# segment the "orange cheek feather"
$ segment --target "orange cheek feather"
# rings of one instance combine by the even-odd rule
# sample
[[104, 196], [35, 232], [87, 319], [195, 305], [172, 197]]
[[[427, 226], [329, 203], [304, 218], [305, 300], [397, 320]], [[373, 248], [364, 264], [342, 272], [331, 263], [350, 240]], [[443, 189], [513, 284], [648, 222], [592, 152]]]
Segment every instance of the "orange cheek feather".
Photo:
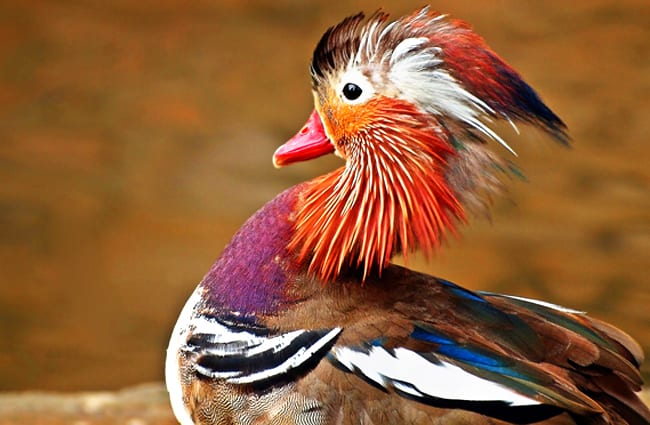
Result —
[[374, 105], [375, 101], [371, 101], [365, 104], [355, 105], [350, 105], [343, 102], [337, 96], [333, 94], [318, 109], [321, 116], [323, 127], [333, 143], [336, 147], [338, 152], [343, 158], [347, 158], [348, 155], [346, 142], [355, 139], [367, 129], [372, 126], [373, 116], [376, 111]]
[[346, 166], [311, 182], [306, 187], [303, 200], [296, 217], [296, 229], [289, 248], [298, 250], [300, 259], [309, 261], [309, 270], [325, 282], [333, 280], [347, 267], [362, 268], [364, 279], [373, 270], [381, 272], [396, 252], [406, 253], [419, 248], [429, 255], [436, 249], [447, 231], [454, 231], [454, 220], [464, 220], [464, 211], [443, 176], [449, 157], [454, 152], [445, 133], [430, 130], [439, 126], [435, 120], [403, 101], [379, 97], [361, 105], [347, 105], [331, 100], [320, 108], [323, 125], [342, 156], [347, 160]]

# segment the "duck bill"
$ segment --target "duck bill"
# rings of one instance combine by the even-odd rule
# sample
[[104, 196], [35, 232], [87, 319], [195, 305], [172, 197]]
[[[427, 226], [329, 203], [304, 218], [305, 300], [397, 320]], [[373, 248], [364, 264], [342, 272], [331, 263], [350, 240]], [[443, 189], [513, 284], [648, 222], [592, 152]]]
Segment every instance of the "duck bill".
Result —
[[334, 146], [326, 135], [320, 118], [317, 111], [314, 110], [301, 130], [294, 136], [276, 150], [273, 156], [273, 164], [277, 168], [297, 162], [309, 160], [334, 152]]

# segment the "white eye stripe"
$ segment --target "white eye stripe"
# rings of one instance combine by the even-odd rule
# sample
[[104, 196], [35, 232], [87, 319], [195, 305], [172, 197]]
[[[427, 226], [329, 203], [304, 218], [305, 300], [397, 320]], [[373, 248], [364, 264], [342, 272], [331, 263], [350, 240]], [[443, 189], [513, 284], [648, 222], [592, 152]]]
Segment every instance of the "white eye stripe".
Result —
[[[357, 68], [352, 67], [340, 76], [338, 83], [336, 86], [336, 90], [339, 97], [344, 103], [355, 105], [365, 103], [373, 97], [375, 93], [374, 87], [367, 77], [362, 74]], [[346, 96], [346, 92], [350, 93], [351, 86], [347, 85], [355, 85], [361, 92], [358, 97]], [[349, 88], [346, 90], [346, 85]]]

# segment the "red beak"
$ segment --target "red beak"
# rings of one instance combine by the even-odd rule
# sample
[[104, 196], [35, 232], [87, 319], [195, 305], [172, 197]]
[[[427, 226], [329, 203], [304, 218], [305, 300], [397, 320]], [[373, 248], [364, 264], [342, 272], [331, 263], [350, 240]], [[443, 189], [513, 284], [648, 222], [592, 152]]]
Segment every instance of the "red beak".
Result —
[[312, 159], [334, 152], [334, 146], [330, 141], [326, 135], [320, 118], [316, 110], [314, 110], [301, 130], [294, 136], [276, 150], [273, 156], [274, 167], [278, 168], [293, 163]]

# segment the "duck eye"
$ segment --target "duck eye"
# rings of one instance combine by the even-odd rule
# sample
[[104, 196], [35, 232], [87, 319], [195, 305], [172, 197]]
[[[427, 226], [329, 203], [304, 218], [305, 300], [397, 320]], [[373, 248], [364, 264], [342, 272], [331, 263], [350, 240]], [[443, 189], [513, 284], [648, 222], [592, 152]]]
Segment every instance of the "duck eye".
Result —
[[357, 85], [353, 83], [346, 83], [342, 91], [347, 100], [354, 100], [358, 99], [361, 96], [362, 92], [362, 88]]

